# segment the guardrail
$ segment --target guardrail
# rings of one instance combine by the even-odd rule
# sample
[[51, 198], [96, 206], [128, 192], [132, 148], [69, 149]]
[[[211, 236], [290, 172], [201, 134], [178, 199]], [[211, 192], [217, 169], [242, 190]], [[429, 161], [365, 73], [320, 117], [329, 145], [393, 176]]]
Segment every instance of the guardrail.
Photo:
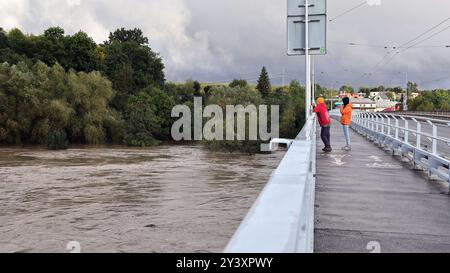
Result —
[[[409, 158], [413, 164], [415, 169], [423, 169], [428, 171], [429, 176], [434, 175], [450, 183], [450, 160], [445, 158], [439, 154], [438, 147], [438, 143], [442, 142], [445, 146], [450, 145], [450, 139], [439, 135], [437, 125], [429, 119], [420, 119], [412, 117], [409, 118], [417, 124], [415, 129], [410, 128], [410, 121], [407, 117], [385, 114], [367, 113], [359, 112], [354, 114], [352, 128], [358, 132], [381, 146], [389, 149], [394, 152], [399, 152], [400, 156]], [[431, 133], [427, 133], [422, 130], [422, 124], [421, 120], [424, 121], [431, 126]], [[424, 139], [431, 141], [431, 150], [427, 150], [422, 145]], [[414, 139], [409, 137], [414, 136]]]
[[316, 157], [316, 116], [312, 115], [306, 122], [304, 127], [298, 136], [292, 141], [286, 154], [277, 168], [272, 174], [267, 184], [223, 252], [231, 253], [313, 253], [314, 231], [314, 212]]
[[421, 116], [425, 117], [436, 118], [441, 118], [450, 119], [450, 111], [404, 111], [400, 112], [396, 112], [402, 115]]

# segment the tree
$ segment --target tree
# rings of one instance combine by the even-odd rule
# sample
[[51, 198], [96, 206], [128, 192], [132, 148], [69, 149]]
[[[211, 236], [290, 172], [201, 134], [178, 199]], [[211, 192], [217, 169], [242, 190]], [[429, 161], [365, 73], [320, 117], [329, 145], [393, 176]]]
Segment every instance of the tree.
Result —
[[[225, 113], [227, 105], [241, 105], [245, 107], [253, 104], [256, 108], [264, 102], [259, 91], [251, 87], [236, 87], [232, 88], [227, 86], [215, 86], [211, 91], [211, 93], [207, 101], [207, 105], [212, 104], [219, 105]], [[238, 132], [237, 127], [238, 121], [237, 116], [231, 117], [224, 116], [223, 128], [227, 128], [226, 124], [234, 119], [235, 140], [213, 141], [208, 141], [204, 142], [208, 148], [216, 150], [224, 150], [228, 152], [239, 152], [251, 154], [260, 152], [261, 145], [261, 141], [257, 140], [251, 140], [248, 138], [250, 130], [249, 115], [245, 115], [246, 130], [245, 131], [245, 140], [237, 140], [237, 136]]]
[[288, 100], [285, 111], [281, 117], [280, 128], [280, 132], [282, 137], [291, 138], [295, 138], [300, 131], [304, 124], [305, 120], [305, 102], [304, 104], [305, 96], [305, 89], [300, 86], [299, 82], [293, 80], [289, 87]]
[[141, 46], [145, 46], [149, 44], [149, 41], [147, 37], [143, 36], [143, 31], [137, 28], [127, 30], [124, 28], [120, 28], [115, 31], [110, 33], [109, 36], [109, 41], [106, 41], [105, 44], [109, 44], [115, 41], [121, 43], [130, 42], [134, 42], [139, 45]]
[[340, 89], [341, 92], [346, 92], [348, 94], [353, 94], [354, 92], [354, 91], [353, 87], [347, 85], [343, 85]]
[[198, 96], [201, 96], [201, 85], [198, 81], [195, 81], [193, 82], [194, 96], [200, 97]]
[[13, 144], [29, 143], [34, 144], [46, 144], [51, 149], [57, 149], [66, 148], [69, 142], [75, 142], [95, 144], [103, 143], [107, 140], [120, 140], [122, 123], [120, 117], [109, 107], [109, 103], [114, 94], [111, 87], [111, 83], [98, 72], [87, 73], [74, 71], [66, 72], [63, 67], [58, 64], [50, 67], [39, 61], [30, 68], [24, 62], [16, 65], [10, 65], [6, 63], [0, 65], [0, 143]]
[[233, 88], [236, 87], [244, 87], [248, 86], [248, 84], [246, 80], [240, 79], [234, 79], [229, 85], [229, 87]]
[[100, 58], [97, 52], [97, 46], [93, 39], [89, 37], [86, 33], [80, 31], [72, 36], [68, 37], [65, 42], [65, 51], [67, 55], [65, 59], [66, 63], [63, 62], [62, 65], [67, 69], [73, 69], [77, 71], [81, 71], [90, 72], [96, 70], [98, 70], [99, 66]]
[[396, 96], [394, 92], [386, 92], [386, 96], [392, 101], [395, 101], [396, 100]]
[[260, 74], [256, 88], [261, 94], [264, 99], [270, 92], [271, 90], [271, 85], [269, 75], [267, 71], [265, 65], [262, 69], [261, 74]]
[[138, 94], [130, 97], [125, 109], [124, 114], [126, 125], [126, 132], [125, 141], [127, 145], [143, 147], [155, 145], [159, 142], [155, 138], [155, 133], [159, 132], [161, 128], [161, 124], [156, 115], [156, 109], [152, 97], [145, 92], [141, 92]]
[[417, 83], [409, 82], [407, 84], [407, 88], [408, 96], [412, 95], [410, 94], [413, 93], [418, 92], [418, 87]]
[[118, 91], [118, 95], [113, 104], [118, 110], [122, 110], [127, 101], [128, 97], [138, 94], [142, 89], [152, 85], [163, 88], [165, 80], [164, 71], [164, 66], [160, 57], [147, 46], [148, 39], [142, 36], [142, 32], [136, 29], [127, 31], [120, 29], [110, 35], [110, 39], [105, 46], [105, 72], [108, 77], [113, 83], [113, 88]]
[[153, 132], [153, 136], [157, 139], [162, 140], [169, 140], [171, 136], [170, 131], [173, 121], [171, 117], [171, 113], [172, 109], [175, 105], [175, 100], [165, 92], [154, 86], [149, 86], [141, 91], [145, 93], [150, 96], [149, 102], [151, 102], [152, 107], [155, 111], [155, 113], [157, 120], [161, 130]]
[[359, 90], [360, 93], [364, 93], [365, 95], [365, 97], [369, 97], [370, 96], [370, 92], [371, 92], [370, 88], [366, 87], [360, 87]]

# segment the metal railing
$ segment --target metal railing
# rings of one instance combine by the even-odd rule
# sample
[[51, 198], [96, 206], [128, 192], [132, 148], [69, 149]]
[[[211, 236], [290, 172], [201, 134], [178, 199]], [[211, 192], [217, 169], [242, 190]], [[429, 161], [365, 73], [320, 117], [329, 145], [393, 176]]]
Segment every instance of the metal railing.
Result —
[[425, 117], [435, 118], [439, 118], [450, 119], [450, 111], [404, 111], [402, 112], [397, 112], [401, 115], [422, 116]]
[[316, 157], [316, 116], [312, 115], [307, 121], [299, 135], [292, 141], [286, 154], [277, 168], [272, 174], [269, 181], [228, 244], [224, 251], [228, 253], [309, 253], [313, 252], [314, 232], [314, 212]]
[[[450, 124], [446, 121], [441, 121], [418, 117], [405, 117], [400, 115], [358, 112], [354, 114], [352, 128], [361, 134], [383, 147], [391, 150], [395, 155], [396, 151], [400, 156], [408, 158], [413, 164], [415, 169], [422, 169], [428, 171], [429, 176], [436, 176], [450, 183], [450, 159], [445, 157], [443, 149], [450, 149], [450, 139], [439, 134], [437, 123], [443, 124], [443, 129], [450, 130]], [[425, 132], [423, 126], [430, 126], [431, 132]], [[415, 122], [415, 128], [410, 126], [411, 122]], [[429, 144], [425, 146], [425, 141]], [[438, 147], [442, 147], [440, 152]]]

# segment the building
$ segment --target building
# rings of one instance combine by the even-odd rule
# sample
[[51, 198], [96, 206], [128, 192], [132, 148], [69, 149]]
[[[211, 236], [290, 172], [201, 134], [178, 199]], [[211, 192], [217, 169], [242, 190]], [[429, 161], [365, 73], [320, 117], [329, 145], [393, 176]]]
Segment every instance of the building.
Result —
[[421, 94], [417, 92], [412, 92], [410, 96], [410, 99], [414, 99], [416, 98]]
[[354, 110], [357, 110], [369, 112], [375, 112], [377, 108], [377, 107], [376, 103], [372, 100], [367, 98], [351, 98], [351, 102]]
[[397, 104], [397, 102], [391, 100], [385, 92], [381, 92], [373, 98], [376, 104], [376, 108], [375, 111], [378, 112], [384, 111], [386, 109], [390, 109], [395, 108], [395, 107]]
[[381, 93], [382, 92], [377, 92], [379, 91], [375, 92], [370, 92], [369, 97], [370, 98], [372, 99], [373, 98]]
[[373, 100], [378, 103], [379, 102], [384, 102], [389, 101], [389, 102], [391, 101], [389, 97], [388, 98], [387, 93], [383, 92], [378, 92], [378, 94], [373, 97]]

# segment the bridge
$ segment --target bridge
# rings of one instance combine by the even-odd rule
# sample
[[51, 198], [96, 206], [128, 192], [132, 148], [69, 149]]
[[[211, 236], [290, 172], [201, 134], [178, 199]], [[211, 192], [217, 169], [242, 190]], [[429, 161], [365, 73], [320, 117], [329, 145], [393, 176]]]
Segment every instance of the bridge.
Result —
[[323, 153], [315, 116], [310, 117], [297, 138], [288, 143], [289, 148], [285, 156], [227, 246], [224, 252], [239, 253], [254, 253], [373, 252], [450, 252], [450, 197], [449, 193], [450, 173], [450, 127], [448, 121], [423, 117], [368, 113], [354, 113], [351, 136], [352, 140], [352, 151], [347, 152], [340, 150], [344, 143], [344, 137], [338, 121], [340, 115], [333, 113], [332, 137], [333, 153]]

